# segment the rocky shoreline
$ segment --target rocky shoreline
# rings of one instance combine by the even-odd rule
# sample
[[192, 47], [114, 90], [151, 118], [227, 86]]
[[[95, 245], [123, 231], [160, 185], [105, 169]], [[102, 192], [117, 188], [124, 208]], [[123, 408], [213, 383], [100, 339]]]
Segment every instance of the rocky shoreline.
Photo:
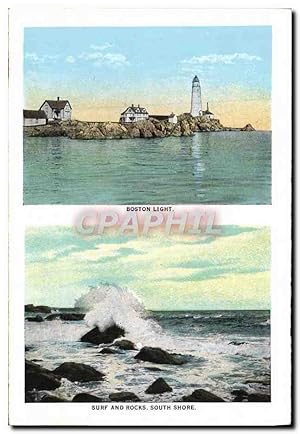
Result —
[[67, 137], [71, 139], [94, 140], [117, 139], [150, 138], [156, 138], [188, 136], [192, 136], [196, 132], [242, 131], [255, 131], [251, 124], [247, 124], [242, 128], [233, 128], [223, 126], [218, 119], [208, 119], [202, 116], [194, 117], [188, 114], [178, 116], [177, 124], [169, 123], [167, 120], [161, 121], [151, 118], [148, 120], [125, 124], [114, 122], [92, 122], [73, 120], [61, 122], [55, 122], [40, 126], [24, 127], [24, 135], [32, 137], [56, 137], [60, 136]]
[[[138, 402], [142, 401], [135, 393], [124, 390], [109, 394], [106, 396], [87, 393], [76, 393], [70, 400], [70, 396], [63, 399], [61, 395], [57, 396], [54, 391], [62, 386], [65, 380], [82, 384], [93, 382], [107, 381], [105, 372], [100, 372], [87, 364], [74, 362], [71, 360], [63, 363], [51, 371], [36, 363], [43, 360], [30, 360], [28, 356], [31, 348], [26, 347], [27, 356], [25, 362], [25, 402]], [[88, 346], [98, 347], [101, 343], [106, 345], [98, 351], [98, 356], [107, 358], [111, 354], [120, 355], [124, 353], [132, 354], [132, 358], [138, 364], [150, 363], [155, 365], [146, 369], [157, 371], [157, 377], [153, 383], [149, 384], [145, 391], [146, 394], [161, 395], [172, 391], [173, 389], [161, 375], [161, 369], [157, 365], [166, 365], [181, 366], [189, 363], [189, 356], [181, 354], [170, 353], [162, 348], [145, 346], [138, 349], [134, 343], [125, 338], [127, 331], [115, 324], [101, 331], [95, 327], [83, 335], [80, 340]], [[209, 390], [200, 387], [183, 396], [175, 402], [226, 402], [225, 400]], [[227, 402], [270, 402], [270, 395], [261, 393], [248, 393], [242, 389], [231, 390], [232, 399]], [[45, 312], [47, 307], [36, 307], [29, 305], [25, 310], [35, 312], [40, 308]], [[78, 314], [73, 317], [69, 316], [67, 321], [77, 321], [81, 319]], [[59, 316], [54, 319], [63, 320], [63, 316]], [[259, 382], [259, 379], [252, 379], [251, 382]]]

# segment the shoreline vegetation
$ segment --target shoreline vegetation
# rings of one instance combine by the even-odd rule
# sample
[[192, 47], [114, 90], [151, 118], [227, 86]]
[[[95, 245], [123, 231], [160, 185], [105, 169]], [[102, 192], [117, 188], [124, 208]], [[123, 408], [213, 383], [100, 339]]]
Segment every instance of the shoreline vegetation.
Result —
[[24, 127], [24, 135], [31, 137], [54, 137], [63, 136], [71, 139], [92, 140], [119, 139], [148, 138], [161, 138], [173, 136], [175, 137], [186, 136], [192, 136], [196, 132], [244, 131], [256, 131], [250, 123], [241, 128], [224, 127], [218, 119], [208, 119], [202, 116], [193, 117], [189, 114], [183, 114], [178, 116], [178, 121], [175, 125], [167, 120], [160, 121], [153, 118], [146, 120], [130, 123], [108, 122], [95, 122], [74, 120], [66, 121], [56, 121], [45, 125]]
[[[142, 401], [135, 393], [123, 390], [108, 394], [108, 396], [98, 396], [92, 393], [76, 393], [70, 400], [70, 396], [64, 398], [55, 394], [55, 390], [61, 388], [63, 379], [81, 384], [92, 382], [108, 381], [105, 372], [101, 372], [84, 363], [76, 363], [71, 359], [59, 365], [53, 370], [47, 369], [40, 364], [44, 360], [30, 360], [30, 353], [31, 347], [26, 346], [25, 371], [25, 402], [138, 402]], [[147, 369], [157, 372], [157, 377], [153, 383], [149, 384], [145, 391], [146, 394], [158, 395], [160, 399], [164, 401], [163, 394], [173, 390], [162, 376], [162, 371], [157, 365], [171, 365], [180, 367], [190, 362], [189, 355], [171, 353], [159, 347], [144, 346], [139, 349], [135, 343], [126, 339], [126, 330], [115, 323], [101, 330], [96, 326], [80, 337], [80, 342], [88, 346], [99, 347], [98, 355], [109, 358], [111, 354], [116, 355], [129, 351], [137, 364], [147, 365]], [[190, 395], [183, 395], [175, 402], [270, 402], [270, 395], [261, 393], [249, 393], [243, 389], [233, 389], [231, 393], [232, 399], [226, 400], [212, 392], [203, 388], [199, 387], [192, 390]], [[53, 312], [53, 309], [47, 306], [36, 306], [30, 304], [25, 306], [25, 312], [37, 315], [25, 318], [25, 320], [38, 323], [55, 320], [70, 321], [80, 321], [84, 319], [84, 314]], [[266, 378], [262, 379], [257, 378], [247, 380], [246, 382], [269, 384], [270, 379]], [[241, 342], [231, 342], [232, 345], [241, 345]]]

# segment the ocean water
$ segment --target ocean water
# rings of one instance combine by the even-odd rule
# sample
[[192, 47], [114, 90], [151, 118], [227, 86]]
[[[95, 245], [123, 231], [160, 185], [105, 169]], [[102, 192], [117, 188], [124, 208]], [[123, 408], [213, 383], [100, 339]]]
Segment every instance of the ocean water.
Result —
[[[232, 401], [234, 397], [231, 393], [234, 389], [242, 389], [250, 393], [270, 393], [270, 311], [196, 311], [138, 312], [130, 321], [131, 309], [124, 320], [119, 318], [121, 325], [130, 324], [129, 331], [124, 338], [132, 339], [139, 348], [145, 345], [156, 346], [185, 356], [187, 363], [181, 366], [154, 364], [133, 359], [137, 351], [123, 351], [118, 354], [99, 354], [100, 347], [90, 345], [79, 341], [81, 336], [91, 328], [91, 320], [98, 311], [94, 309], [86, 321], [70, 322], [57, 320], [40, 323], [25, 322], [25, 342], [29, 349], [26, 353], [26, 358], [35, 361], [46, 368], [53, 369], [65, 362], [87, 363], [105, 374], [105, 382], [73, 383], [64, 379], [60, 388], [51, 393], [62, 398], [71, 400], [77, 393], [85, 392], [90, 393], [109, 401], [108, 394], [119, 391], [132, 391], [144, 402], [174, 402], [198, 388], [203, 388], [212, 392], [228, 401]], [[144, 394], [147, 387], [159, 377], [163, 377], [172, 388], [172, 392], [159, 395]], [[153, 366], [160, 371], [152, 371]], [[36, 395], [41, 397], [41, 391]]]
[[197, 133], [191, 137], [174, 137], [159, 139], [133, 139], [92, 141], [74, 140], [63, 137], [50, 137], [46, 138], [24, 137], [24, 204], [184, 204], [188, 203], [225, 204], [271, 204], [271, 132], [231, 132]]

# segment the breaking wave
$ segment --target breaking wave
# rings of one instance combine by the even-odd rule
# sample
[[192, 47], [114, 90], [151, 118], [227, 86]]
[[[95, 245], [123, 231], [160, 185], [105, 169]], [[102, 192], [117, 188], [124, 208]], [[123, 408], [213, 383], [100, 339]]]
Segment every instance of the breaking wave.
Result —
[[100, 284], [99, 286], [90, 288], [88, 292], [75, 301], [75, 307], [83, 309], [89, 312], [85, 316], [85, 321], [89, 327], [97, 327], [102, 331], [111, 325], [116, 324], [125, 330], [127, 338], [132, 340], [137, 344], [148, 345], [160, 342], [163, 340], [165, 344], [171, 344], [170, 338], [166, 336], [158, 323], [154, 320], [147, 317], [143, 303], [129, 290], [110, 284]]

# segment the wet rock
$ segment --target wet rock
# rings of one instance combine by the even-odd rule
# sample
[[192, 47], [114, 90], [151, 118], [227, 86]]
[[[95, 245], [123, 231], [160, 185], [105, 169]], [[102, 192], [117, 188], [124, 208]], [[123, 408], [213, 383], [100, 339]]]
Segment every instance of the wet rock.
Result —
[[99, 327], [95, 327], [83, 336], [81, 337], [81, 341], [91, 343], [97, 345], [104, 343], [111, 343], [116, 339], [121, 337], [125, 335], [125, 330], [120, 327], [116, 325], [115, 325], [108, 327], [105, 331], [101, 332], [98, 328]]
[[28, 304], [26, 305], [25, 306], [25, 312], [36, 313], [34, 312], [41, 313], [51, 313], [51, 308], [47, 306], [42, 305], [38, 306], [34, 306], [33, 304]]
[[109, 397], [110, 400], [116, 402], [139, 402], [141, 401], [134, 393], [125, 391], [123, 392], [119, 392], [110, 394]]
[[146, 389], [145, 393], [150, 394], [159, 394], [167, 392], [171, 392], [173, 390], [166, 382], [163, 378], [159, 378], [156, 380]]
[[43, 322], [44, 320], [42, 316], [41, 315], [37, 315], [33, 317], [28, 317], [27, 316], [26, 321], [31, 322]]
[[161, 371], [163, 370], [157, 367], [144, 367], [144, 369], [155, 372]]
[[34, 392], [28, 392], [28, 390], [25, 394], [25, 402], [37, 402], [36, 396], [38, 395]]
[[271, 400], [271, 399], [270, 395], [264, 394], [255, 393], [253, 394], [249, 394], [248, 397], [248, 402], [270, 402]]
[[261, 384], [266, 386], [270, 385], [271, 381], [270, 378], [266, 378], [264, 379], [249, 379], [244, 382], [247, 384]]
[[135, 344], [129, 340], [123, 339], [118, 341], [117, 341], [113, 344], [122, 350], [136, 350]]
[[143, 347], [135, 357], [135, 359], [146, 361], [154, 363], [163, 364], [182, 365], [184, 362], [175, 356], [160, 348], [148, 347]]
[[72, 402], [103, 402], [103, 400], [96, 396], [86, 393], [79, 393], [73, 397]]
[[65, 378], [71, 381], [85, 382], [94, 381], [98, 381], [103, 380], [104, 374], [96, 370], [92, 367], [81, 363], [65, 362], [54, 370], [53, 373], [58, 376]]
[[241, 341], [243, 342], [232, 341], [228, 343], [230, 344], [229, 345], [239, 346], [245, 344], [247, 344], [247, 342]]
[[110, 348], [104, 348], [100, 350], [99, 353], [100, 354], [116, 354], [119, 352], [115, 350]]
[[236, 389], [231, 392], [231, 394], [235, 396], [235, 399], [234, 397], [233, 402], [242, 402], [246, 400], [247, 400], [248, 394], [245, 390], [240, 389]]
[[48, 394], [45, 395], [41, 398], [39, 402], [49, 402], [47, 403], [56, 402], [68, 402], [68, 400], [65, 400], [58, 397], [54, 395]]
[[59, 378], [55, 374], [39, 365], [25, 359], [25, 391], [31, 391], [35, 389], [40, 390], [53, 390], [59, 387], [61, 383]]
[[225, 401], [221, 398], [210, 392], [203, 389], [197, 389], [190, 395], [182, 397], [182, 401], [187, 402], [223, 402]]
[[86, 314], [76, 313], [54, 313], [49, 315], [44, 319], [47, 321], [51, 321], [61, 319], [59, 320], [68, 321], [80, 321], [84, 319], [85, 315]]

